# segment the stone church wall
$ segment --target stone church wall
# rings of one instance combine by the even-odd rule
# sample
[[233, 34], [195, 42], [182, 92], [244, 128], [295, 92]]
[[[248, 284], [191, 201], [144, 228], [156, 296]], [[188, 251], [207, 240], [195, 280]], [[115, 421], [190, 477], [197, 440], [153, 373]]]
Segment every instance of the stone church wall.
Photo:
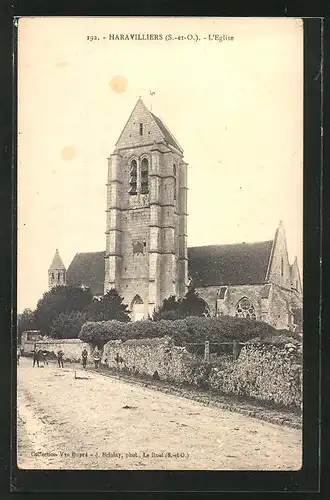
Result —
[[[281, 223], [276, 234], [274, 250], [271, 260], [271, 266], [269, 272], [268, 281], [272, 282], [289, 289], [291, 288], [291, 273], [287, 250], [285, 237], [283, 225]], [[282, 258], [283, 260], [283, 276], [282, 273]]]
[[260, 293], [264, 285], [233, 285], [228, 287], [225, 298], [217, 300], [220, 286], [214, 287], [209, 287], [197, 288], [196, 290], [199, 295], [209, 306], [211, 314], [215, 315], [217, 311], [224, 315], [235, 316], [237, 303], [241, 298], [246, 297], [250, 299], [254, 306], [257, 320], [266, 320], [264, 312], [264, 307], [262, 307]]
[[271, 305], [268, 323], [278, 329], [285, 329], [289, 328], [289, 315], [288, 317], [289, 309], [288, 300], [283, 292], [277, 286], [273, 286], [273, 291], [271, 301]]

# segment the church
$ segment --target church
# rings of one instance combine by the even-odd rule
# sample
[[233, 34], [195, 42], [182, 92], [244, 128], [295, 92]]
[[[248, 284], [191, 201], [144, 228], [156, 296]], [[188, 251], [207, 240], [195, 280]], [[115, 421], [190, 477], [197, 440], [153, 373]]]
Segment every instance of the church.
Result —
[[130, 309], [133, 321], [147, 318], [169, 296], [183, 297], [191, 284], [206, 303], [211, 316], [227, 315], [250, 318], [267, 322], [276, 328], [296, 330], [301, 328], [302, 294], [302, 284], [297, 259], [289, 263], [284, 227], [281, 221], [272, 240], [262, 242], [194, 247], [187, 248], [187, 165], [183, 158], [183, 149], [161, 119], [152, 113], [139, 98], [108, 160], [105, 251], [76, 254], [67, 270], [57, 250], [48, 272], [49, 288], [58, 285], [88, 286], [95, 297], [100, 297], [112, 288], [116, 288]]

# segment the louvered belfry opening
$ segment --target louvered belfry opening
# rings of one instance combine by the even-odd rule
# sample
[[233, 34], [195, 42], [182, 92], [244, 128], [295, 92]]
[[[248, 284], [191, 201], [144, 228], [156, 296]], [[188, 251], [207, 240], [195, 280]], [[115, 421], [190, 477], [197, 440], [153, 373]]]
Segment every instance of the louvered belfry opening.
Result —
[[144, 158], [141, 163], [141, 194], [146, 194], [149, 192], [148, 179], [148, 168], [149, 166], [147, 158]]
[[136, 160], [132, 160], [130, 164], [130, 178], [129, 182], [130, 186], [129, 193], [131, 195], [136, 195], [137, 193], [137, 164]]

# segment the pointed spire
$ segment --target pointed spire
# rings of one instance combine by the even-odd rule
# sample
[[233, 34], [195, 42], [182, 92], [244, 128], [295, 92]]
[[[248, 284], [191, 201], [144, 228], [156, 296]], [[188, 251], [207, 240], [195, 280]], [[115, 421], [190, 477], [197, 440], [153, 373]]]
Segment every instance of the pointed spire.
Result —
[[49, 270], [66, 270], [66, 269], [60, 256], [59, 253], [58, 249], [56, 249], [55, 254], [54, 256], [50, 267]]
[[152, 113], [152, 111], [148, 109], [140, 95], [116, 143], [116, 149], [121, 149], [121, 147], [126, 147], [131, 144], [133, 147], [140, 146], [143, 138], [137, 127], [138, 123], [148, 122], [150, 129], [144, 139], [148, 142], [156, 141], [157, 143], [164, 142], [173, 146], [183, 154], [183, 150], [167, 127], [161, 119]]

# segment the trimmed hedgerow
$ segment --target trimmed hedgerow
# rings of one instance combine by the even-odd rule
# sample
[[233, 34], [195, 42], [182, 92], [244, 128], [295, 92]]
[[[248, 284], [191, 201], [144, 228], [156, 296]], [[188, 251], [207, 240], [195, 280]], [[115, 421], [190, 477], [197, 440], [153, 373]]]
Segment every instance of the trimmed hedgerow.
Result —
[[101, 346], [110, 340], [120, 340], [125, 341], [131, 339], [154, 338], [160, 338], [168, 336], [174, 339], [176, 345], [182, 345], [187, 342], [203, 342], [207, 340], [211, 342], [234, 341], [245, 342], [249, 340], [256, 339], [262, 341], [270, 337], [275, 337], [277, 334], [277, 330], [268, 324], [263, 322], [241, 318], [229, 317], [213, 318], [193, 317], [172, 321], [162, 320], [155, 322], [149, 320], [127, 323], [116, 321], [88, 322], [84, 324], [79, 334], [79, 338], [85, 342]]

